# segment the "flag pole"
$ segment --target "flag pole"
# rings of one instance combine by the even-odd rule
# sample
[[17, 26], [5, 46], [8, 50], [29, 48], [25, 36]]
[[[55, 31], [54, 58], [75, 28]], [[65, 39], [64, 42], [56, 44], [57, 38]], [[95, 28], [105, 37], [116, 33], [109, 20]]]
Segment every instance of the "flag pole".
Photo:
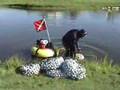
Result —
[[48, 41], [51, 42], [50, 35], [48, 29], [47, 23], [46, 22], [45, 17], [43, 17], [46, 27], [47, 37], [48, 35]]

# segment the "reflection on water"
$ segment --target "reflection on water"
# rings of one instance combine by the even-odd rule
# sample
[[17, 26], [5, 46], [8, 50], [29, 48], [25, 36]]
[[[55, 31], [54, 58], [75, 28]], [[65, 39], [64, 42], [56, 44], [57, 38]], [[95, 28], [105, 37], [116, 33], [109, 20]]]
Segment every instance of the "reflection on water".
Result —
[[111, 22], [112, 22], [116, 19], [118, 18], [116, 17], [119, 17], [120, 12], [109, 12], [108, 10], [107, 15], [107, 20]]
[[61, 40], [62, 36], [68, 31], [73, 28], [79, 29], [83, 28], [88, 32], [88, 36], [81, 40], [80, 41], [80, 47], [81, 47], [84, 54], [84, 55], [89, 56], [95, 53], [98, 57], [102, 57], [107, 54], [116, 62], [119, 62], [120, 55], [119, 57], [120, 44], [119, 40], [120, 32], [119, 27], [120, 29], [120, 13], [118, 12], [97, 11], [41, 11], [23, 10], [13, 9], [1, 8], [0, 11], [0, 40], [0, 58], [8, 57], [15, 54], [18, 54], [25, 57], [30, 57], [30, 52], [31, 48], [35, 43], [36, 39], [43, 38], [47, 39], [47, 35], [46, 32], [42, 32], [38, 33], [34, 31], [33, 22], [39, 19], [41, 19], [41, 16], [46, 16], [48, 27], [53, 44], [54, 42], [55, 47], [62, 47]]

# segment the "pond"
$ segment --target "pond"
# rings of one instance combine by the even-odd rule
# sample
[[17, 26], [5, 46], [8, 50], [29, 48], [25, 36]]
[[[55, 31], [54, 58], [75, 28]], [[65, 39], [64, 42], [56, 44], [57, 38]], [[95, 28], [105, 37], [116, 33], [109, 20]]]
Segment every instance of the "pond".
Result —
[[120, 48], [120, 21], [120, 13], [119, 11], [115, 11], [111, 12], [101, 10], [99, 11], [46, 11], [24, 10], [16, 9], [4, 8], [0, 8], [0, 55], [0, 59], [8, 58], [9, 57], [14, 55], [18, 55], [27, 58], [29, 58], [31, 54], [31, 47], [35, 44], [37, 39], [43, 38], [47, 39], [47, 36], [46, 31], [42, 32], [36, 32], [33, 25], [34, 21], [38, 20], [42, 18], [42, 16], [46, 16], [46, 19], [51, 39], [55, 47], [62, 47], [61, 39], [64, 34], [71, 29], [84, 29], [89, 33], [86, 37], [81, 40], [79, 40], [80, 46], [83, 52], [86, 57], [99, 57], [97, 58], [103, 57], [107, 54], [115, 63], [119, 62], [120, 58], [119, 52]]

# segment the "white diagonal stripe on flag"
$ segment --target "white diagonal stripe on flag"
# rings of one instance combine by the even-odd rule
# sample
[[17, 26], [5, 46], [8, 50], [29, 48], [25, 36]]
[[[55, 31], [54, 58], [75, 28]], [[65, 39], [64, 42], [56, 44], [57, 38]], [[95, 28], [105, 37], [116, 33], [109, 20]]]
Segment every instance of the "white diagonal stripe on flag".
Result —
[[38, 29], [39, 31], [45, 21], [45, 19], [43, 19], [40, 25], [39, 25]]

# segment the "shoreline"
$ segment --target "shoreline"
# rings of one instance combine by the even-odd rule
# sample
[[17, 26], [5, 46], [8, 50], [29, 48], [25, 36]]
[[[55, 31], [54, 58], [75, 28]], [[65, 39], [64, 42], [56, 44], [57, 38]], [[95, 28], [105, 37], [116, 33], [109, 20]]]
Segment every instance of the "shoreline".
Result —
[[29, 0], [29, 3], [28, 0], [16, 1], [18, 0], [9, 0], [9, 2], [5, 0], [6, 1], [0, 1], [0, 6], [3, 7], [8, 7], [12, 8], [25, 9], [42, 10], [40, 9], [45, 10], [99, 10], [105, 7], [120, 7], [120, 1], [114, 0], [116, 1], [110, 0], [112, 1], [102, 0], [101, 1], [95, 0], [91, 1], [85, 0], [72, 0], [68, 1], [60, 0], [62, 1], [58, 0], [54, 1], [55, 0], [48, 0], [44, 1], [40, 0], [35, 1], [33, 0]]

